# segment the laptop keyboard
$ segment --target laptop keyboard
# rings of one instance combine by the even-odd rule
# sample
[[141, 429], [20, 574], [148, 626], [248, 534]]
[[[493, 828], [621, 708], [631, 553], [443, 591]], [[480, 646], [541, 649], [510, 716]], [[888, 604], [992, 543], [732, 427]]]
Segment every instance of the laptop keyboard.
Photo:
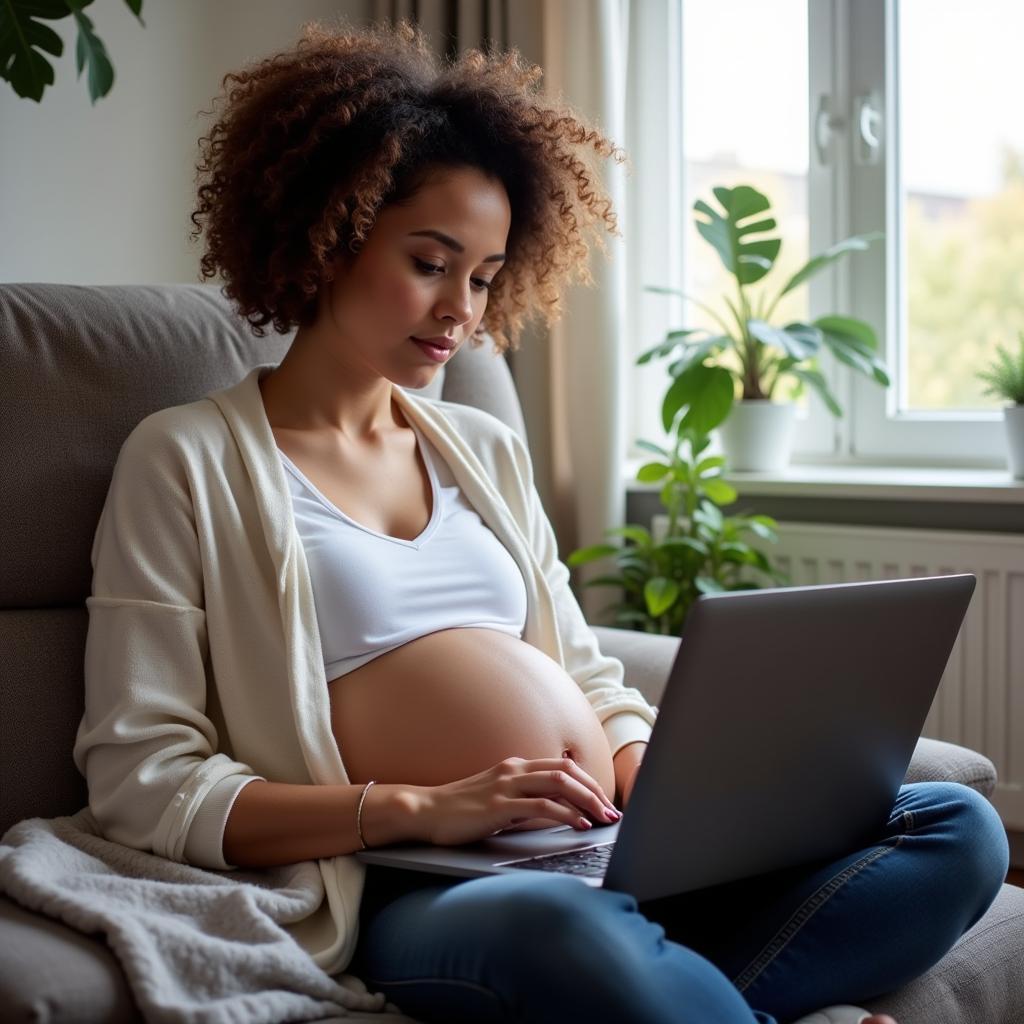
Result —
[[604, 877], [615, 843], [611, 843], [559, 853], [539, 855], [534, 857], [505, 862], [500, 866], [531, 870], [553, 871], [586, 876]]

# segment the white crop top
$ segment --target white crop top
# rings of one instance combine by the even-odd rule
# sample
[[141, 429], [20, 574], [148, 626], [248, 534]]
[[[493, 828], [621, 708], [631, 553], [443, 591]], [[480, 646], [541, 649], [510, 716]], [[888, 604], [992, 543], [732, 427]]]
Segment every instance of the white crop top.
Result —
[[328, 682], [411, 640], [438, 630], [459, 627], [485, 627], [521, 637], [525, 626], [527, 603], [526, 586], [516, 562], [468, 501], [442, 458], [417, 429], [413, 428], [429, 475], [432, 493], [432, 514], [423, 532], [413, 540], [390, 537], [360, 525], [334, 506], [309, 480], [278, 446], [278, 453], [287, 472], [295, 520], [309, 569]]

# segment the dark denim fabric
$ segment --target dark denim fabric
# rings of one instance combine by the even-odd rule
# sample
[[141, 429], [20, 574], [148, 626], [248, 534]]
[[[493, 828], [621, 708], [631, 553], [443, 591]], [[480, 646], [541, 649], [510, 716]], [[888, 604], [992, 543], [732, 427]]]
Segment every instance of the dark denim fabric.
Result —
[[426, 1022], [563, 1024], [576, 1020], [644, 1024], [780, 1024], [832, 1004], [859, 1003], [902, 986], [934, 965], [993, 903], [1007, 872], [1009, 843], [998, 815], [984, 796], [956, 782], [923, 782], [902, 786], [886, 828], [873, 842], [838, 860], [781, 871], [692, 893], [639, 903], [628, 894], [585, 886], [570, 877], [531, 872], [464, 879], [370, 867], [361, 912], [361, 932], [355, 960], [348, 969], [411, 1016]]

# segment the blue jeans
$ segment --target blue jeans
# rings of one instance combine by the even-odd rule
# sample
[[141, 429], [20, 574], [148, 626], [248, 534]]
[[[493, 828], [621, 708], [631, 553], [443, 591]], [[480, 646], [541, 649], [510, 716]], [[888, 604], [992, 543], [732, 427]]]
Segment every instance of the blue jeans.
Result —
[[463, 879], [370, 866], [360, 914], [361, 933], [350, 971], [409, 1015], [425, 1022], [519, 1022], [561, 1024], [578, 1020], [647, 1024], [774, 1024], [789, 1021], [827, 1005], [861, 1002], [904, 985], [933, 966], [988, 909], [1005, 879], [1009, 861], [1007, 835], [993, 806], [976, 791], [955, 782], [923, 782], [902, 786], [888, 823], [872, 843], [837, 860], [790, 869], [690, 893], [641, 902], [622, 892], [588, 887], [569, 877], [533, 872]]

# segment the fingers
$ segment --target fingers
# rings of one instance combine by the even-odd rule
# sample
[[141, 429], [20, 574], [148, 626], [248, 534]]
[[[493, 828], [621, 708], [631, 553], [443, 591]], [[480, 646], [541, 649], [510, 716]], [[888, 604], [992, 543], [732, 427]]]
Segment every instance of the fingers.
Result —
[[[599, 784], [571, 758], [550, 758], [525, 762], [526, 773], [522, 777], [526, 792], [533, 796], [545, 796], [567, 800], [572, 808], [587, 814], [592, 820], [607, 823], [618, 820], [620, 816], [612, 802], [608, 800]], [[564, 816], [559, 816], [557, 820], [564, 820]]]

